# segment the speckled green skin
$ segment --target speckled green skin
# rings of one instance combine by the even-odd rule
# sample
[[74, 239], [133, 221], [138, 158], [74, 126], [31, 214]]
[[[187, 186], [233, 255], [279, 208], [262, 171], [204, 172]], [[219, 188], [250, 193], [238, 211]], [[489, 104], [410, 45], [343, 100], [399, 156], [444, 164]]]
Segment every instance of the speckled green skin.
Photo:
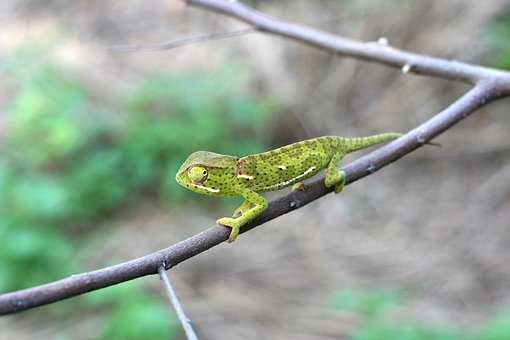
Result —
[[266, 199], [259, 193], [278, 190], [293, 185], [313, 176], [322, 170], [326, 169], [325, 186], [334, 188], [337, 193], [342, 190], [345, 180], [345, 173], [336, 166], [346, 154], [397, 138], [402, 135], [398, 133], [386, 133], [374, 136], [355, 138], [346, 138], [334, 136], [326, 136], [302, 141], [263, 153], [245, 156], [241, 158], [204, 151], [199, 151], [191, 154], [178, 171], [176, 179], [179, 184], [191, 190], [202, 194], [220, 196], [242, 196], [245, 200], [235, 212], [233, 218], [228, 217], [220, 218], [217, 223], [233, 228], [228, 241], [233, 242], [238, 235], [240, 227], [261, 214], [268, 206]]

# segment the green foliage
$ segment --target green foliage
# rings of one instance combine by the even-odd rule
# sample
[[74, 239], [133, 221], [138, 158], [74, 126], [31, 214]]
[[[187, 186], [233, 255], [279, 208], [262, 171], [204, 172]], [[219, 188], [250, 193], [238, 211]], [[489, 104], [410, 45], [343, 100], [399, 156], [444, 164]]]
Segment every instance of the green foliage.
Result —
[[177, 332], [177, 327], [170, 324], [169, 306], [152, 300], [144, 296], [144, 299], [135, 303], [127, 304], [115, 309], [102, 336], [103, 339], [115, 340], [136, 339], [174, 339]]
[[32, 162], [36, 165], [45, 164], [50, 161], [64, 157], [75, 151], [84, 140], [79, 114], [85, 103], [84, 93], [78, 87], [59, 77], [57, 71], [50, 68], [44, 68], [36, 76], [36, 82], [27, 84], [22, 87], [15, 100], [12, 110], [15, 114], [12, 137], [15, 145], [24, 146], [24, 159]]
[[447, 329], [438, 329], [424, 326], [408, 320], [401, 320], [397, 323], [390, 317], [397, 312], [403, 298], [398, 292], [392, 291], [383, 291], [373, 290], [369, 291], [359, 290], [344, 290], [335, 293], [331, 300], [331, 304], [334, 309], [348, 311], [356, 314], [360, 317], [361, 321], [360, 327], [352, 332], [351, 337], [354, 340], [448, 340], [459, 339], [455, 331]]
[[490, 58], [490, 63], [499, 68], [510, 69], [510, 44], [508, 43], [510, 40], [510, 11], [499, 16], [487, 25], [483, 33], [485, 39], [489, 44], [492, 49], [492, 52]]
[[71, 248], [66, 239], [53, 229], [43, 229], [36, 225], [15, 224], [4, 220], [0, 226], [0, 237], [2, 244], [0, 248], [0, 291], [3, 292], [16, 288], [26, 287], [48, 281], [58, 279], [65, 273], [69, 272], [72, 265]]
[[[236, 154], [252, 153], [262, 150], [262, 145], [256, 140], [269, 113], [268, 102], [243, 93], [242, 69], [229, 67], [212, 74], [194, 74], [179, 76], [161, 74], [151, 77], [129, 91], [107, 110], [97, 108], [87, 88], [61, 68], [41, 58], [48, 54], [48, 45], [30, 43], [0, 63], [0, 71], [11, 78], [16, 89], [8, 106], [9, 120], [8, 135], [1, 140], [0, 171], [0, 293], [50, 281], [81, 270], [73, 256], [80, 247], [86, 247], [89, 240], [94, 239], [94, 229], [88, 226], [100, 224], [102, 219], [126, 205], [148, 197], [159, 202], [170, 201], [174, 205], [184, 200], [195, 198], [176, 185], [174, 178], [176, 171], [188, 154], [199, 149]], [[167, 339], [175, 336], [175, 329], [169, 322], [168, 306], [137, 289], [114, 297], [120, 301], [115, 303], [110, 300], [101, 307], [111, 311], [102, 336], [106, 339]], [[98, 308], [92, 303], [88, 308]]]
[[373, 290], [343, 290], [335, 293], [331, 298], [330, 302], [333, 309], [340, 311], [352, 313], [358, 317], [360, 324], [351, 331], [350, 339], [355, 340], [480, 340], [505, 340], [510, 338], [510, 313], [505, 313], [489, 321], [477, 329], [458, 329], [452, 325], [435, 326], [422, 324], [401, 315], [403, 304], [406, 299], [398, 292]]
[[473, 338], [473, 339], [488, 340], [506, 340], [510, 338], [510, 313], [501, 314], [492, 320], [491, 320], [479, 330]]
[[457, 340], [466, 339], [453, 330], [443, 330], [417, 324], [409, 323], [391, 324], [387, 322], [378, 321], [369, 323], [367, 325], [356, 330], [352, 335], [352, 340]]
[[180, 326], [175, 315], [170, 312], [170, 308], [164, 297], [156, 298], [144, 292], [136, 282], [130, 282], [91, 293], [87, 298], [87, 304], [91, 307], [101, 310], [103, 308], [109, 308], [111, 311], [105, 320], [104, 327], [101, 331], [100, 338], [105, 340], [128, 339], [134, 340], [139, 339], [175, 339], [180, 331]]
[[207, 77], [199, 74], [182, 77], [157, 76], [149, 80], [131, 95], [126, 109], [130, 114], [122, 143], [120, 147], [129, 166], [130, 173], [126, 174], [135, 185], [144, 185], [157, 177], [164, 199], [180, 198], [185, 195], [196, 197], [179, 187], [174, 180], [175, 172], [192, 151], [207, 149], [222, 153], [242, 155], [260, 151], [263, 147], [254, 140], [254, 136], [262, 132], [263, 123], [269, 112], [267, 103], [261, 102], [255, 98], [246, 96], [238, 89], [243, 87], [228, 69]]
[[367, 317], [375, 317], [383, 313], [389, 309], [397, 307], [400, 297], [396, 292], [388, 291], [373, 291], [369, 292], [360, 290], [343, 290], [338, 292], [332, 297], [331, 304], [335, 309], [351, 311]]

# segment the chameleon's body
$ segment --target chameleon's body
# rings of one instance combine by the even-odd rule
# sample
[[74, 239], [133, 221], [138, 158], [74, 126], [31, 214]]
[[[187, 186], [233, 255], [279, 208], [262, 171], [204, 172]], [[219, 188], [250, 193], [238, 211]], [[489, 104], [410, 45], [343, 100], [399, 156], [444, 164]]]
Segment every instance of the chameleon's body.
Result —
[[334, 187], [336, 192], [340, 192], [344, 186], [345, 178], [345, 173], [336, 166], [346, 154], [397, 138], [402, 135], [398, 133], [387, 133], [373, 136], [357, 138], [346, 138], [334, 136], [326, 136], [302, 141], [263, 153], [245, 156], [241, 158], [204, 151], [199, 151], [191, 154], [178, 171], [176, 179], [179, 184], [193, 191], [203, 194], [219, 196], [242, 196], [245, 200], [242, 204], [234, 213], [234, 218], [225, 217], [218, 220], [218, 223], [232, 228], [229, 241], [234, 241], [238, 234], [240, 227], [261, 214], [268, 206], [266, 199], [259, 193], [267, 191], [275, 191], [299, 183], [313, 176], [323, 169], [326, 169], [325, 186]]

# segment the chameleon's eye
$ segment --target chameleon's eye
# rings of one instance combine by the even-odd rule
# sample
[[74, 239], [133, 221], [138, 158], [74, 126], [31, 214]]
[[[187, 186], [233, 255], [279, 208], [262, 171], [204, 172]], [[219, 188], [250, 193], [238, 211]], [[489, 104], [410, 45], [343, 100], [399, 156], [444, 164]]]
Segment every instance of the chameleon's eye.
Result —
[[204, 181], [207, 177], [208, 173], [206, 168], [199, 166], [194, 166], [188, 170], [188, 176], [191, 181], [195, 183], [200, 183]]

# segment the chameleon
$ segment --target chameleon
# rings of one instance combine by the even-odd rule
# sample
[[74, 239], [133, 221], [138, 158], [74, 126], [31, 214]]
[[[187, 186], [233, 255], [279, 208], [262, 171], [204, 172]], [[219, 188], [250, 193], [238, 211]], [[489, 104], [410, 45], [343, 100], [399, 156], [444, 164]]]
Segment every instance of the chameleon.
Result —
[[231, 228], [228, 243], [233, 242], [237, 237], [241, 227], [261, 214], [268, 206], [268, 201], [260, 194], [269, 191], [276, 191], [292, 185], [296, 189], [303, 188], [303, 181], [315, 175], [325, 169], [325, 186], [329, 188], [333, 187], [336, 193], [341, 192], [344, 186], [346, 177], [345, 172], [337, 167], [342, 158], [347, 154], [398, 138], [403, 134], [397, 133], [384, 133], [365, 137], [350, 138], [335, 136], [324, 136], [297, 142], [266, 152], [239, 157], [206, 151], [198, 151], [191, 154], [181, 166], [176, 175], [176, 181], [182, 186], [192, 191], [202, 194], [216, 196], [242, 196], [245, 200], [234, 212], [233, 217], [224, 217], [217, 220], [218, 224]]

